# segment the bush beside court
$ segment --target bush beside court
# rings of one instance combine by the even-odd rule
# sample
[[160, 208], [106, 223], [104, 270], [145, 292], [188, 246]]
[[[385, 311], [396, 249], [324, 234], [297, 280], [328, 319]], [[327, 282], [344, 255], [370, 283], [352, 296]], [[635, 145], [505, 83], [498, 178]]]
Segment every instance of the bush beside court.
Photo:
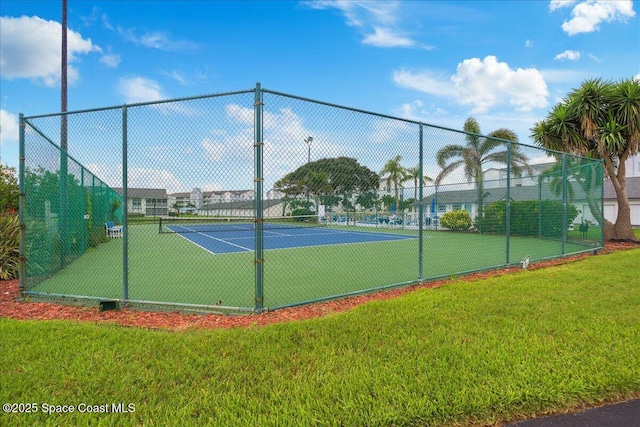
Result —
[[0, 320], [3, 333], [2, 402], [34, 402], [60, 405], [134, 403], [134, 413], [3, 414], [1, 424], [22, 425], [116, 424], [121, 425], [279, 425], [290, 423], [303, 425], [450, 425], [487, 424], [640, 396], [640, 292], [635, 271], [640, 248], [538, 270], [525, 271], [479, 281], [455, 280], [442, 288], [418, 290], [392, 300], [371, 302], [350, 311], [311, 320], [244, 329], [171, 332], [66, 321], [32, 321]]

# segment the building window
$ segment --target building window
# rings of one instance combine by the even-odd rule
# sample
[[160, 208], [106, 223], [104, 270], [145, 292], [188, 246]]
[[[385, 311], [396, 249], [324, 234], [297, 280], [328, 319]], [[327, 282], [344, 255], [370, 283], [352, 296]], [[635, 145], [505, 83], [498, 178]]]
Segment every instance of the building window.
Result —
[[142, 203], [140, 198], [132, 198], [132, 212], [136, 213], [140, 213], [142, 210]]
[[453, 210], [461, 210], [461, 205], [459, 204], [454, 204], [453, 206]]

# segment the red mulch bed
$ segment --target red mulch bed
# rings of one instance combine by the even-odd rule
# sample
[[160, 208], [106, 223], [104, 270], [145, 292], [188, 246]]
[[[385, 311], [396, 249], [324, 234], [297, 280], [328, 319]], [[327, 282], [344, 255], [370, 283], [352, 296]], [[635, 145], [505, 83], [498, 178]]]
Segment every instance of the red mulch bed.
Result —
[[[119, 310], [99, 311], [97, 307], [74, 306], [43, 302], [25, 302], [17, 301], [19, 295], [18, 280], [0, 281], [0, 317], [4, 317], [23, 320], [32, 319], [42, 320], [59, 319], [93, 322], [106, 322], [121, 325], [157, 329], [180, 330], [192, 328], [221, 328], [248, 327], [318, 317], [333, 313], [345, 311], [369, 301], [389, 299], [419, 289], [440, 287], [451, 280], [432, 281], [406, 287], [318, 303], [257, 314], [240, 315], [204, 314], [186, 314], [178, 312], [147, 312], [124, 308]], [[530, 264], [529, 269], [536, 269], [570, 262], [592, 256], [588, 253], [575, 256]], [[518, 271], [515, 267], [466, 275], [465, 280], [474, 280], [503, 275]], [[600, 254], [637, 247], [635, 243], [607, 243]]]

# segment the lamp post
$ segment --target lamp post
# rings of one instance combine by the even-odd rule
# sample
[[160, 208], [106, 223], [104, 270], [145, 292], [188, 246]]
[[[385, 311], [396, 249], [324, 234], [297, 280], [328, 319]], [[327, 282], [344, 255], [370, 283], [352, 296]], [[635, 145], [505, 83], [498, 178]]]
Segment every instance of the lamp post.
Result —
[[308, 163], [310, 163], [310, 154], [311, 144], [313, 140], [314, 139], [310, 136], [303, 141], [308, 145]]
[[[310, 162], [310, 154], [311, 144], [313, 140], [314, 139], [310, 136], [308, 136], [304, 141], [308, 146], [308, 160], [307, 164], [311, 163]], [[309, 209], [309, 204], [310, 196], [308, 188], [307, 189], [307, 209]]]

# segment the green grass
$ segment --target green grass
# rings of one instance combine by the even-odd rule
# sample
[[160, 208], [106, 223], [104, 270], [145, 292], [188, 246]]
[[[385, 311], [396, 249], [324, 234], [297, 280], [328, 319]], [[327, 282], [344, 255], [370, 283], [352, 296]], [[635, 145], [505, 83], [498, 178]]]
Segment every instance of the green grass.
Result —
[[456, 281], [437, 289], [415, 291], [396, 299], [368, 303], [348, 312], [316, 319], [247, 329], [170, 332], [66, 321], [30, 321], [0, 320], [2, 330], [1, 401], [64, 405], [134, 403], [136, 412], [124, 414], [94, 414], [78, 413], [49, 416], [42, 414], [0, 414], [0, 425], [115, 425], [122, 426], [195, 425], [243, 426], [256, 425], [443, 426], [498, 423], [608, 401], [640, 396], [640, 289], [637, 273], [640, 248], [599, 256], [542, 270], [520, 271], [513, 274], [474, 282]]
[[[131, 225], [129, 232], [128, 293], [131, 300], [213, 305], [220, 300], [224, 306], [253, 308], [255, 295], [254, 254], [250, 252], [212, 255], [179, 235], [158, 233], [157, 225]], [[342, 245], [314, 246], [293, 249], [265, 251], [264, 274], [264, 306], [272, 308], [391, 285], [417, 281], [419, 277], [419, 241], [410, 240]], [[504, 266], [507, 261], [505, 236], [447, 232], [426, 232], [424, 240], [423, 279], [445, 277], [471, 271]], [[48, 293], [122, 299], [123, 289], [122, 239], [113, 239], [93, 250], [42, 283], [29, 287], [30, 291]], [[510, 243], [509, 263], [517, 263], [528, 255], [533, 261], [562, 254], [562, 247], [559, 242], [534, 238], [512, 237]], [[566, 243], [565, 253], [584, 251], [592, 247], [586, 242], [577, 241]], [[368, 232], [393, 233], [412, 233], [404, 230], [380, 228], [363, 230]]]

